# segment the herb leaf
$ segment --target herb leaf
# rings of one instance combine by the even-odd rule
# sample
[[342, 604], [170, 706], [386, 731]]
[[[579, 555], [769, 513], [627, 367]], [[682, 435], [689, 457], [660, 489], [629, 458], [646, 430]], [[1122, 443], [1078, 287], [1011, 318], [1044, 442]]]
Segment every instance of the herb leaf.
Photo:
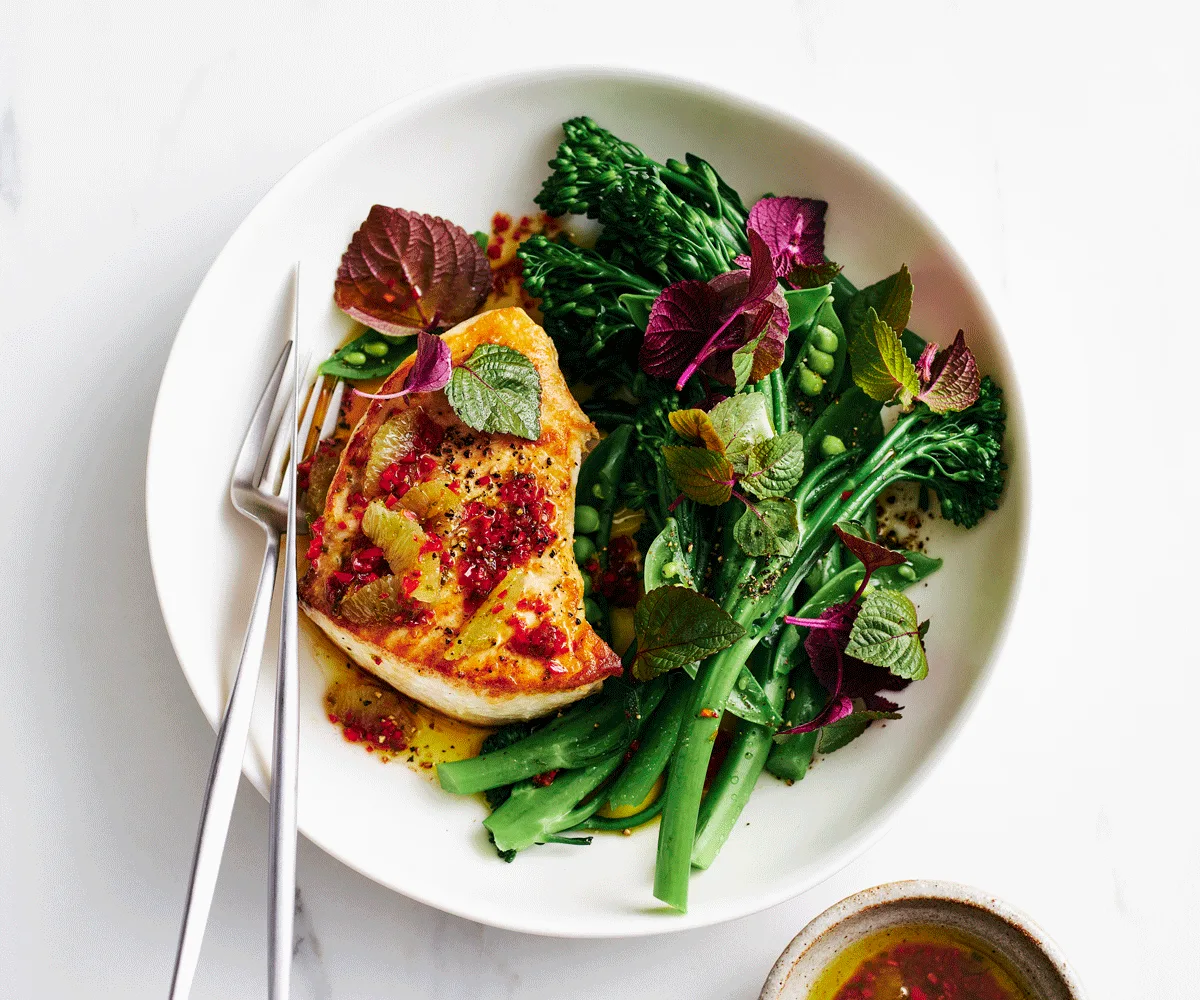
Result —
[[678, 586], [664, 586], [651, 591], [641, 598], [635, 610], [634, 621], [637, 644], [637, 654], [632, 668], [635, 678], [645, 681], [668, 671], [705, 658], [732, 645], [744, 636], [744, 629], [715, 602], [692, 590]]
[[685, 440], [723, 454], [726, 448], [708, 413], [697, 408], [669, 412], [668, 419], [673, 429]]
[[721, 401], [709, 411], [708, 416], [717, 434], [724, 445], [725, 452], [736, 466], [742, 466], [752, 448], [762, 441], [772, 438], [775, 432], [767, 408], [765, 396], [757, 392], [737, 394]]
[[866, 537], [866, 530], [856, 523], [847, 521], [834, 525], [834, 531], [843, 544], [863, 565], [866, 572], [860, 590], [865, 589], [866, 582], [874, 571], [883, 567], [903, 564], [907, 561], [906, 554], [883, 546]]
[[853, 712], [821, 728], [816, 747], [817, 752], [828, 754], [842, 748], [863, 734], [873, 721], [884, 719], [891, 720], [900, 718], [899, 713], [861, 709], [856, 705]]
[[416, 329], [430, 330], [452, 326], [472, 315], [484, 301], [491, 287], [491, 272], [487, 257], [474, 236], [443, 218], [375, 204], [351, 240], [336, 274], [334, 299], [338, 307], [357, 320], [391, 336], [405, 335]]
[[879, 589], [864, 595], [845, 649], [846, 655], [886, 669], [895, 676], [908, 680], [921, 680], [928, 674], [928, 666], [915, 607], [908, 597], [897, 591]]
[[650, 315], [656, 296], [646, 294], [626, 293], [618, 296], [618, 301], [628, 314], [634, 323], [644, 332], [647, 327]]
[[[747, 229], [760, 237], [770, 252], [773, 268], [777, 277], [782, 277], [798, 266], [815, 266], [824, 263], [824, 243], [825, 219], [828, 203], [824, 201], [790, 196], [781, 197], [767, 196], [755, 203], [748, 214]], [[741, 266], [747, 266], [748, 261], [743, 257], [735, 261]]]
[[979, 398], [981, 383], [978, 368], [973, 354], [966, 346], [963, 331], [959, 330], [950, 348], [939, 353], [938, 345], [931, 342], [926, 345], [916, 365], [921, 390], [917, 397], [936, 413], [964, 410]]
[[415, 392], [431, 392], [445, 387], [451, 376], [451, 356], [447, 344], [437, 335], [420, 330], [417, 334], [417, 349], [413, 364], [398, 391], [387, 393], [367, 393], [355, 390], [360, 395], [373, 399], [391, 399]]
[[748, 453], [746, 472], [740, 481], [746, 490], [760, 498], [787, 494], [798, 484], [803, 474], [805, 452], [803, 436], [797, 431], [788, 431], [783, 434], [757, 443]]
[[663, 454], [668, 470], [683, 493], [696, 502], [708, 505], [720, 505], [731, 498], [734, 470], [730, 461], [725, 455], [703, 448], [679, 446], [668, 446], [663, 448]]
[[[390, 375], [404, 359], [411, 355], [416, 344], [409, 329], [403, 339], [393, 339], [383, 336], [373, 330], [369, 330], [341, 348], [319, 366], [318, 374], [329, 375], [349, 381], [372, 379]], [[365, 360], [353, 365], [347, 358], [357, 361], [361, 356]], [[383, 354], [377, 353], [381, 348], [385, 349]], [[363, 350], [369, 345], [371, 350]]]
[[477, 430], [493, 433], [505, 433], [535, 441], [541, 436], [540, 412], [541, 394], [540, 377], [532, 362], [520, 352], [499, 344], [481, 344], [467, 360], [454, 368], [446, 390], [447, 399], [463, 422]]
[[873, 399], [879, 402], [889, 402], [899, 394], [901, 403], [906, 406], [921, 390], [915, 366], [905, 351], [899, 334], [870, 307], [865, 326], [858, 331], [850, 341], [849, 352], [854, 381]]
[[898, 272], [872, 285], [862, 289], [847, 304], [847, 319], [852, 337], [867, 325], [869, 310], [874, 309], [879, 318], [892, 328], [898, 336], [902, 335], [909, 321], [913, 295], [913, 283], [906, 265], [902, 265]]
[[792, 555], [798, 547], [800, 535], [796, 503], [789, 498], [769, 497], [754, 504], [747, 502], [747, 509], [735, 524], [733, 529], [734, 539], [746, 554], [751, 556]]

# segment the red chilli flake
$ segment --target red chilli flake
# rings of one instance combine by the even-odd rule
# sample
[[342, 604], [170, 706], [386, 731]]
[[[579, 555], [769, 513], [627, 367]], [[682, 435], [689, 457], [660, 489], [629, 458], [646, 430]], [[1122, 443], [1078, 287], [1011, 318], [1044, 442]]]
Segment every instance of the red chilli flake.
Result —
[[865, 960], [837, 992], [834, 1000], [875, 1000], [887, 996], [906, 996], [913, 1000], [1017, 1000], [1013, 993], [998, 981], [985, 958], [973, 950], [950, 944], [906, 943], [896, 945]]
[[547, 787], [553, 783], [560, 769], [553, 769], [548, 771], [535, 775], [530, 779], [532, 783], [541, 787]]
[[520, 618], [514, 615], [507, 620], [507, 624], [514, 629], [513, 634], [506, 644], [516, 653], [538, 659], [549, 660], [566, 653], [569, 648], [566, 633], [551, 621], [543, 620], [537, 623], [532, 629], [528, 629]]
[[492, 506], [476, 500], [468, 502], [463, 508], [460, 524], [467, 534], [464, 550], [458, 561], [458, 581], [469, 600], [480, 600], [495, 588], [509, 569], [527, 563], [535, 554], [540, 555], [558, 536], [553, 527], [556, 506], [546, 498], [546, 492], [531, 474], [520, 473], [501, 485], [497, 493], [500, 504]]

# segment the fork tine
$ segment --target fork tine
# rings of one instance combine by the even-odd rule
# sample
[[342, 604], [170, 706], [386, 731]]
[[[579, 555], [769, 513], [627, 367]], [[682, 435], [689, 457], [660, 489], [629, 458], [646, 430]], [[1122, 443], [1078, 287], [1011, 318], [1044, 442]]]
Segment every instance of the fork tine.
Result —
[[233, 475], [233, 481], [252, 482], [265, 450], [263, 446], [271, 416], [277, 400], [293, 344], [290, 339], [284, 346], [254, 412], [236, 460]]
[[322, 441], [330, 437], [335, 431], [342, 401], [347, 383], [339, 379], [336, 383], [330, 398], [317, 441]]
[[[291, 430], [287, 425], [287, 410], [290, 405], [290, 393], [293, 382], [289, 372], [281, 389], [281, 397], [283, 404], [277, 418], [272, 420], [272, 433], [271, 442], [266, 461], [261, 470], [257, 486], [266, 494], [279, 495], [283, 492], [283, 474], [292, 439]], [[307, 357], [300, 359], [300, 372], [306, 372], [311, 358], [311, 352]]]

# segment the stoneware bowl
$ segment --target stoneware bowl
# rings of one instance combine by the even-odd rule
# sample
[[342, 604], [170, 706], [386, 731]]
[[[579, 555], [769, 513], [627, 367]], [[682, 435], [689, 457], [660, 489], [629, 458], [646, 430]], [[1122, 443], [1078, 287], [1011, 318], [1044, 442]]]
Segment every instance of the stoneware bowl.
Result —
[[981, 890], [949, 882], [918, 880], [894, 882], [868, 889], [840, 901], [813, 919], [788, 946], [773, 968], [760, 995], [760, 1000], [805, 1000], [821, 973], [838, 954], [863, 937], [896, 925], [932, 925], [959, 931], [991, 945], [1013, 968], [1037, 1000], [1082, 1000], [1082, 989], [1056, 946], [1033, 921]]

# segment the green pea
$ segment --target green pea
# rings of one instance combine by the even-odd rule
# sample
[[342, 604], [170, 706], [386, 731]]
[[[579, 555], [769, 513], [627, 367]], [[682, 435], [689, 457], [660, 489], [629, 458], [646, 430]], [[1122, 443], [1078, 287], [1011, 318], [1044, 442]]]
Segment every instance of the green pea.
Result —
[[359, 366], [364, 365], [367, 361], [367, 355], [361, 351], [355, 350], [344, 354], [341, 360], [345, 363], [352, 366]]
[[829, 434], [823, 437], [820, 445], [820, 449], [823, 456], [830, 457], [844, 453], [847, 448], [841, 438], [835, 435]]
[[906, 563], [898, 566], [896, 571], [898, 576], [909, 581], [914, 581], [918, 578], [915, 569], [910, 565]]
[[816, 373], [805, 367], [800, 369], [798, 380], [799, 386], [802, 392], [806, 395], [812, 397], [820, 394], [824, 386], [824, 380]]
[[832, 354], [836, 351], [839, 342], [836, 334], [828, 328], [818, 323], [809, 339], [810, 345], [827, 354]]
[[596, 508], [586, 505], [580, 505], [575, 508], [575, 530], [577, 534], [592, 534], [600, 528], [600, 516]]
[[580, 536], [575, 539], [573, 547], [574, 555], [577, 563], [581, 564], [586, 562], [595, 553], [596, 549], [594, 542], [589, 538], [585, 536]]
[[361, 350], [374, 357], [382, 357], [386, 355], [388, 350], [387, 344], [380, 342], [370, 342], [361, 346]]
[[590, 598], [586, 598], [584, 602], [585, 617], [588, 622], [594, 626], [598, 624], [603, 618], [603, 613], [598, 603]]
[[682, 576], [682, 568], [676, 561], [669, 561], [661, 568], [661, 576], [665, 579], [670, 580]]
[[825, 376], [832, 374], [835, 366], [835, 360], [832, 355], [816, 348], [810, 344], [807, 355], [807, 364], [810, 369], [820, 375]]
[[592, 493], [595, 498], [602, 501], [606, 499], [606, 491], [604, 487], [601, 483], [597, 482], [592, 487]]
[[583, 594], [585, 597], [592, 593], [593, 587], [591, 576], [588, 572], [582, 572], [583, 588]]

